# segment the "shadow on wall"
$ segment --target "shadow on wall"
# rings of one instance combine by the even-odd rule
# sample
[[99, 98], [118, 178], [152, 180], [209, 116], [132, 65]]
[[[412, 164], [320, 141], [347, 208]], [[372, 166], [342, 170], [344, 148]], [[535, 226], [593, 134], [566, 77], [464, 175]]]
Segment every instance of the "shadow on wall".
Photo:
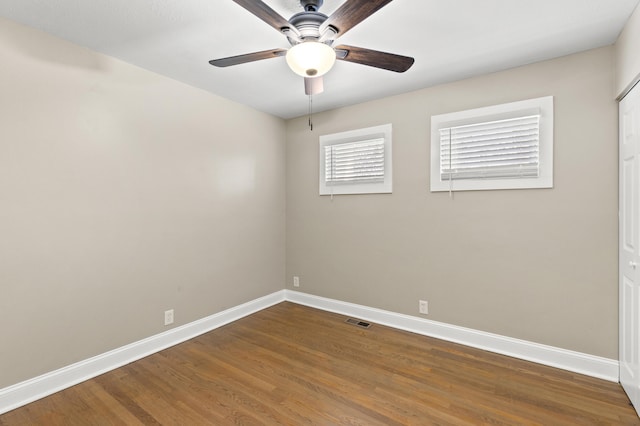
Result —
[[43, 43], [41, 37], [33, 37], [31, 32], [23, 32], [20, 37], [16, 37], [16, 32], [9, 33], [3, 24], [0, 28], [0, 38], [5, 46], [33, 59], [38, 62], [45, 62], [55, 64], [64, 67], [90, 70], [97, 71], [104, 71], [107, 67], [103, 58], [99, 55], [87, 49], [85, 54], [79, 55], [77, 46], [71, 44], [59, 43], [55, 49], [50, 49], [48, 45]]

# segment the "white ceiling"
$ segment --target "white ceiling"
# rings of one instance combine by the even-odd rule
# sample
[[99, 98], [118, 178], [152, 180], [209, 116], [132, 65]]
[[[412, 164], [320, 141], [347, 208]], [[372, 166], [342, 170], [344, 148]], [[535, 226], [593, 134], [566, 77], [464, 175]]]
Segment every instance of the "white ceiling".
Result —
[[[326, 110], [565, 55], [614, 43], [625, 23], [640, 0], [395, 0], [348, 32], [337, 42], [415, 57], [416, 62], [410, 70], [401, 74], [341, 61], [324, 77], [325, 92], [313, 97], [314, 111]], [[284, 58], [276, 58], [225, 68], [216, 68], [207, 63], [211, 59], [288, 46], [285, 37], [231, 0], [1, 0], [0, 15], [155, 72], [278, 116], [288, 118], [307, 114], [308, 98], [304, 93], [303, 79], [288, 69]], [[286, 19], [302, 10], [297, 0], [264, 0]], [[320, 11], [330, 16], [345, 0], [326, 0]]]

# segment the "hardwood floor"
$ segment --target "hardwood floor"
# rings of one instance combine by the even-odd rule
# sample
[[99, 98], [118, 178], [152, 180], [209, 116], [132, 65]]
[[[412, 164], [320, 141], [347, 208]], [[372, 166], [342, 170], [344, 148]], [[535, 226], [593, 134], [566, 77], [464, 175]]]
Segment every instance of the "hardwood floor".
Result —
[[156, 354], [0, 416], [0, 425], [198, 425], [202, 424], [221, 425], [431, 425], [491, 424], [496, 425], [640, 425], [639, 421], [620, 385], [377, 325], [364, 329], [345, 323], [345, 317], [285, 302]]

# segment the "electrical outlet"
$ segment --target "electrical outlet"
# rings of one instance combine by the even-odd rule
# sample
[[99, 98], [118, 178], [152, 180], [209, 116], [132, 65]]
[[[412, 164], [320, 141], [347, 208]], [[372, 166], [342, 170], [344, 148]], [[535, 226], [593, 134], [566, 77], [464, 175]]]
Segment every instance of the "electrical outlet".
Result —
[[172, 324], [174, 321], [174, 311], [175, 310], [171, 309], [164, 312], [164, 326]]
[[293, 279], [293, 286], [295, 287], [299, 287], [300, 285], [300, 281], [298, 276], [294, 276]]
[[428, 301], [422, 300], [420, 300], [419, 303], [419, 312], [422, 314], [428, 314]]

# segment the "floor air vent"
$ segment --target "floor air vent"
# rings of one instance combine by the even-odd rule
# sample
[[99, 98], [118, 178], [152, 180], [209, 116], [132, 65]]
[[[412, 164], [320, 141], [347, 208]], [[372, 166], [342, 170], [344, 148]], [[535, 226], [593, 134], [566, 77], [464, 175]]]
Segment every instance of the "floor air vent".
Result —
[[345, 321], [345, 322], [359, 327], [366, 328], [370, 328], [371, 326], [371, 324], [367, 322], [362, 321], [357, 319], [350, 318]]

